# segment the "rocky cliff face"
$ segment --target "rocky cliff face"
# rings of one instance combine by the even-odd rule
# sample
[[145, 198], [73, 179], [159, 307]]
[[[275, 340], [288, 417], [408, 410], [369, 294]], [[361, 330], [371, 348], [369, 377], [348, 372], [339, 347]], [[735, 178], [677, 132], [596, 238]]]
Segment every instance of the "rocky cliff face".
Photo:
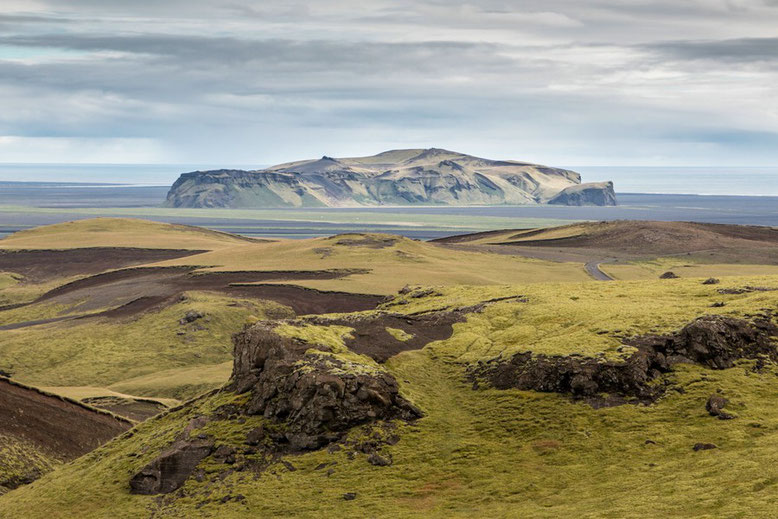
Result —
[[469, 205], [524, 204], [551, 203], [569, 205], [616, 205], [612, 183], [581, 184], [580, 175], [572, 171], [513, 161], [489, 160], [435, 148], [391, 151], [368, 157], [334, 159], [330, 157], [284, 164], [256, 171], [226, 170], [200, 171], [182, 174], [169, 191], [166, 203], [167, 207], [195, 207], [252, 208], [277, 207], [334, 207], [425, 204]]
[[587, 183], [571, 186], [563, 190], [550, 199], [547, 203], [555, 205], [584, 206], [584, 205], [607, 206], [613, 206], [617, 205], [616, 198], [612, 182], [601, 182], [597, 183]]

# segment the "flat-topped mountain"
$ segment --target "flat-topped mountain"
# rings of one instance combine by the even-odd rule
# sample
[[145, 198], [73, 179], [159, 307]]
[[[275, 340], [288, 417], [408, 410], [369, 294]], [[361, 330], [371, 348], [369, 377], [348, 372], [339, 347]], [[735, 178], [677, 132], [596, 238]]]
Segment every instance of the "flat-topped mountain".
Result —
[[548, 204], [571, 205], [617, 205], [612, 182], [582, 184], [580, 175], [572, 171], [522, 162], [484, 159], [441, 149], [432, 148], [387, 151], [370, 157], [344, 158], [323, 157], [317, 160], [307, 160], [282, 164], [261, 170], [223, 170], [200, 171], [182, 174], [169, 191], [165, 206], [197, 208], [334, 207], [425, 204], [448, 205]]

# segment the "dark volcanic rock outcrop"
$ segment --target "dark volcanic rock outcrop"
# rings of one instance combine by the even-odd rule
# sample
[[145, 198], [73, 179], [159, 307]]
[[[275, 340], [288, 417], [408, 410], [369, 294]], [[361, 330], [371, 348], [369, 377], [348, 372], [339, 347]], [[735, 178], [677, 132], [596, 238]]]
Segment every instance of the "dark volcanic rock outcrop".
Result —
[[329, 354], [311, 350], [311, 345], [280, 336], [273, 329], [273, 324], [258, 324], [235, 337], [235, 361], [231, 388], [240, 393], [251, 391], [251, 399], [246, 409], [248, 415], [260, 414], [267, 418], [284, 421], [286, 427], [282, 438], [295, 450], [319, 448], [340, 438], [350, 428], [371, 421], [399, 418], [408, 420], [421, 417], [421, 412], [400, 395], [397, 382], [388, 372], [365, 365], [350, 363]]
[[168, 192], [166, 205], [170, 207], [228, 207], [233, 208], [400, 205], [421, 204], [472, 205], [550, 203], [564, 205], [617, 205], [612, 182], [582, 184], [578, 172], [515, 161], [490, 160], [433, 148], [388, 151], [371, 157], [339, 158], [324, 157], [320, 159], [283, 164], [265, 169], [248, 171], [226, 169], [183, 173]]
[[188, 442], [178, 442], [167, 449], [149, 464], [131, 478], [130, 483], [131, 492], [137, 494], [151, 494], [168, 493], [180, 488], [199, 463], [213, 451], [213, 442], [206, 440], [196, 440]]
[[697, 318], [675, 334], [663, 336], [654, 335], [639, 337], [626, 341], [628, 345], [635, 347], [637, 351], [623, 361], [605, 361], [590, 357], [534, 355], [530, 352], [517, 354], [508, 359], [499, 358], [472, 366], [468, 374], [475, 384], [484, 381], [499, 389], [511, 388], [568, 394], [578, 398], [596, 399], [601, 394], [611, 394], [611, 399], [600, 399], [600, 403], [621, 403], [626, 398], [647, 402], [653, 401], [664, 392], [665, 385], [659, 375], [671, 370], [673, 365], [682, 362], [699, 364], [712, 369], [730, 369], [739, 358], [778, 360], [778, 353], [772, 337], [778, 336], [778, 328], [768, 314], [750, 321], [729, 317], [711, 315]]
[[[289, 470], [294, 470], [293, 465], [281, 456], [325, 447], [346, 447], [369, 456], [367, 462], [381, 466], [392, 464], [391, 455], [378, 454], [383, 445], [392, 445], [400, 439], [393, 432], [393, 420], [413, 420], [422, 417], [422, 412], [402, 396], [395, 378], [373, 361], [347, 352], [334, 352], [327, 346], [287, 337], [277, 332], [278, 323], [260, 322], [234, 336], [234, 367], [231, 381], [224, 391], [249, 397], [238, 404], [223, 405], [210, 415], [193, 418], [172, 444], [132, 476], [129, 483], [132, 492], [142, 494], [167, 494], [179, 489], [196, 470], [199, 463], [205, 459], [231, 467], [248, 463], [246, 456], [261, 453], [266, 461], [259, 471], [275, 463], [281, 463]], [[192, 437], [193, 432], [213, 422], [231, 422], [219, 426], [231, 429], [259, 417], [261, 424], [244, 431], [241, 445], [225, 445], [224, 439], [201, 432]], [[357, 426], [367, 428], [366, 441], [356, 442], [345, 439], [348, 431]]]

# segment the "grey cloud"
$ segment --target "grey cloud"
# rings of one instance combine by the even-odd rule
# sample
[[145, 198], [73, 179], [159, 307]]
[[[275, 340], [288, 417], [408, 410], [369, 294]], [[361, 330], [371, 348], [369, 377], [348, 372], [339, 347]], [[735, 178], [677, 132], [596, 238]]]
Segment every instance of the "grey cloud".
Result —
[[[461, 143], [505, 157], [526, 158], [512, 153], [528, 142], [550, 156], [533, 158], [553, 164], [560, 149], [580, 150], [607, 163], [618, 140], [621, 156], [642, 154], [642, 143], [651, 140], [653, 151], [687, 159], [694, 152], [693, 143], [706, 143], [704, 161], [715, 151], [774, 149], [775, 122], [764, 115], [777, 108], [775, 97], [758, 90], [758, 83], [778, 80], [774, 66], [778, 38], [773, 38], [776, 17], [775, 2], [720, 1], [617, 0], [478, 0], [344, 0], [325, 4], [316, 2], [171, 0], [167, 1], [76, 0], [53, 3], [37, 12], [0, 14], [0, 46], [14, 46], [16, 59], [0, 60], [0, 135], [75, 137], [138, 137], [154, 139], [184, 161], [189, 153], [218, 162], [267, 152], [265, 163], [297, 158], [312, 148], [335, 155], [370, 143], [372, 151], [403, 145]], [[721, 78], [742, 65], [752, 78], [734, 86]]]
[[778, 37], [773, 38], [747, 38], [716, 41], [678, 41], [662, 42], [644, 46], [647, 50], [657, 52], [669, 58], [684, 60], [707, 60], [744, 63], [743, 62], [773, 61], [778, 60]]

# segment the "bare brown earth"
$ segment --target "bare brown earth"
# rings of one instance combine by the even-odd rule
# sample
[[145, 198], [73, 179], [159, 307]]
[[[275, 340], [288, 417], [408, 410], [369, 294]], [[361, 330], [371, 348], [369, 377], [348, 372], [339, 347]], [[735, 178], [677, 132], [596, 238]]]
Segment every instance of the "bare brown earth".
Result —
[[[430, 342], [449, 338], [453, 332], [453, 323], [465, 321], [465, 314], [461, 312], [434, 312], [418, 316], [409, 316], [398, 314], [376, 314], [364, 316], [351, 316], [345, 319], [315, 319], [317, 324], [348, 326], [355, 329], [345, 341], [349, 349], [355, 352], [366, 355], [381, 363], [403, 351], [420, 349]], [[400, 340], [387, 331], [387, 328], [404, 331], [408, 335], [406, 340]]]
[[290, 307], [298, 314], [333, 312], [349, 312], [373, 308], [382, 300], [381, 296], [319, 291], [285, 284], [259, 284], [264, 281], [283, 281], [337, 279], [358, 272], [351, 270], [288, 271], [208, 272], [196, 271], [196, 267], [150, 267], [119, 270], [84, 278], [53, 289], [34, 301], [76, 306], [71, 307], [71, 313], [88, 313], [107, 308], [115, 308], [100, 315], [118, 317], [135, 315], [151, 308], [172, 304], [186, 291], [215, 291], [233, 296], [272, 300]]
[[714, 263], [726, 263], [778, 265], [778, 230], [771, 227], [682, 222], [635, 221], [610, 221], [573, 224], [549, 229], [517, 230], [505, 230], [454, 236], [433, 241], [449, 247], [517, 255], [553, 261], [598, 262], [616, 262], [681, 255], [686, 255], [699, 261]]
[[[96, 448], [132, 426], [130, 421], [92, 409], [79, 403], [44, 393], [32, 388], [17, 384], [5, 378], [0, 377], [0, 434], [31, 444], [51, 457], [63, 461], [70, 461]], [[16, 486], [13, 481], [7, 481], [0, 484], [9, 488]], [[38, 476], [30, 474], [31, 479]]]
[[0, 250], [0, 271], [16, 273], [25, 277], [27, 282], [38, 283], [60, 278], [97, 273], [112, 269], [117, 269], [172, 259], [180, 258], [207, 252], [202, 250], [152, 249], [107, 247], [59, 250]]

